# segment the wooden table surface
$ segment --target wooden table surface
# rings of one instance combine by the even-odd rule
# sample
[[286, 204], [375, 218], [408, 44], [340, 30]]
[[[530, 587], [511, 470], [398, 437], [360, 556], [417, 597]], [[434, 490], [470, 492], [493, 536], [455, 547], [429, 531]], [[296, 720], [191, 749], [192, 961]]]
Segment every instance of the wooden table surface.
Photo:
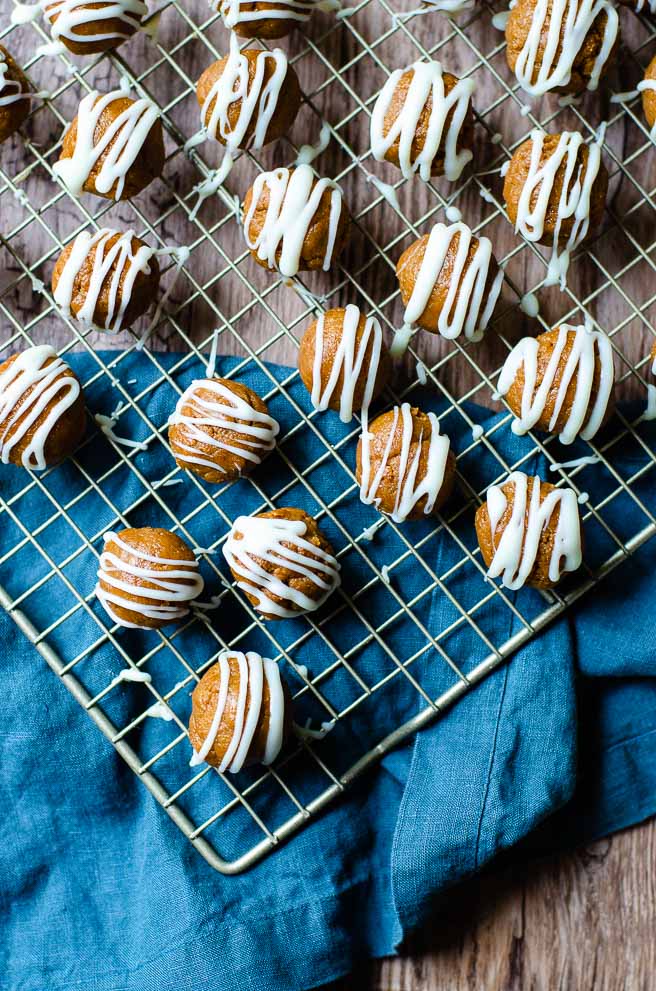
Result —
[[[656, 827], [652, 822], [573, 853], [512, 869], [492, 871], [455, 891], [448, 919], [436, 918], [396, 960], [373, 963], [335, 986], [335, 991], [474, 991], [560, 989], [567, 991], [646, 991], [656, 986], [655, 911]], [[646, 261], [629, 271], [618, 292], [605, 275], [629, 263], [633, 248], [625, 239], [610, 236], [595, 246], [596, 263], [578, 263], [571, 277], [574, 292], [588, 297], [587, 312], [609, 329], [626, 320], [617, 341], [633, 363], [648, 353], [653, 333], [647, 323], [653, 310], [643, 302], [653, 294], [653, 271]], [[373, 190], [353, 172], [343, 181], [355, 214], [365, 211], [344, 260], [344, 270], [356, 270], [372, 240], [385, 244], [405, 228], [384, 201], [369, 211]], [[637, 184], [650, 188], [654, 159], [636, 155], [630, 181], [611, 167], [611, 209], [605, 225], [611, 233], [619, 216], [624, 216], [634, 235], [642, 231], [652, 243], [653, 208], [638, 203]], [[280, 327], [289, 328], [263, 356], [268, 359], [292, 362], [302, 306], [295, 293], [282, 287], [271, 298], [277, 327], [259, 309], [248, 325], [249, 342], [255, 347]], [[507, 147], [533, 124], [518, 112], [522, 97], [494, 106], [486, 117], [489, 132], [477, 127], [476, 166], [480, 176], [497, 150], [490, 145], [489, 133], [499, 130]], [[321, 68], [320, 54], [338, 66], [352, 62], [362, 50], [351, 26], [346, 25], [318, 43], [313, 60], [299, 59], [298, 69], [306, 89], [330, 74]], [[59, 247], [34, 222], [11, 242], [18, 255], [46, 282]], [[139, 203], [151, 219], [172, 202], [172, 190], [187, 192], [199, 176], [182, 155], [173, 153], [165, 171], [168, 187], [142, 197]], [[615, 88], [626, 90], [636, 82], [653, 49], [650, 31], [624, 11], [625, 35], [639, 57], [623, 56], [621, 83], [615, 78]], [[211, 333], [214, 319], [198, 296], [175, 316], [191, 340], [203, 345]], [[314, 103], [328, 121], [339, 122], [356, 106], [349, 94], [333, 82], [316, 96]], [[388, 300], [395, 288], [390, 264], [381, 259], [358, 279], [375, 301]], [[366, 100], [383, 77], [369, 55], [348, 69], [349, 86]], [[390, 27], [390, 11], [373, 1], [354, 20], [354, 28], [372, 41]], [[442, 383], [459, 395], [481, 382], [479, 375], [464, 361], [451, 362], [440, 372]], [[608, 130], [608, 147], [621, 158], [645, 139], [634, 123], [622, 121]], [[497, 211], [481, 199], [476, 182], [468, 181], [457, 204], [471, 225]], [[544, 269], [526, 250], [510, 262], [511, 275], [522, 292], [532, 288]], [[212, 58], [198, 40], [175, 54], [177, 65], [193, 80]], [[64, 198], [47, 217], [63, 239], [83, 220], [76, 206]], [[419, 55], [406, 39], [393, 37], [374, 50], [391, 65], [403, 65]], [[186, 243], [196, 234], [180, 209], [155, 231], [170, 243]], [[181, 79], [167, 65], [148, 82], [162, 103], [179, 97]], [[431, 46], [450, 29], [440, 14], [411, 21], [414, 35]], [[24, 280], [5, 300], [19, 320], [31, 319], [36, 300]], [[541, 317], [547, 325], [571, 309], [572, 297], [541, 291]], [[466, 44], [456, 38], [440, 56], [455, 71], [468, 71], [476, 61]], [[400, 191], [401, 205], [414, 219], [433, 201], [418, 182]], [[488, 229], [500, 258], [518, 243], [504, 217], [495, 216]], [[34, 338], [69, 344], [71, 334], [52, 313], [34, 328]], [[477, 108], [492, 106], [500, 88], [485, 65], [477, 70]], [[170, 113], [187, 137], [196, 129], [196, 110], [191, 91]], [[367, 144], [363, 111], [338, 131], [366, 158]], [[199, 283], [211, 279], [217, 257], [201, 244], [189, 263]], [[4, 42], [24, 62], [32, 56], [36, 38], [29, 25]], [[160, 40], [169, 48], [185, 34], [178, 13], [169, 9], [160, 24]], [[52, 117], [35, 116], [32, 139], [48, 148], [62, 126]], [[57, 59], [41, 60], [31, 72], [39, 85], [52, 85], [50, 75], [62, 81], [67, 72]], [[470, 28], [476, 44], [488, 53], [501, 43], [486, 17]], [[20, 140], [3, 149], [2, 168], [14, 176], [25, 166], [25, 152]], [[349, 161], [335, 141], [317, 164], [327, 174], [338, 175]], [[248, 301], [248, 291], [235, 279], [219, 299], [230, 315]], [[139, 38], [124, 48], [130, 66], [141, 66], [154, 57], [147, 41]], [[425, 361], [444, 353], [449, 345], [421, 336], [414, 349]], [[20, 205], [3, 196], [2, 223], [5, 232], [23, 216]], [[222, 245], [233, 257], [244, 251], [236, 225], [221, 232]], [[516, 309], [502, 325], [510, 337], [528, 331], [529, 320]], [[497, 367], [504, 348], [492, 339], [478, 359], [488, 370]], [[583, 102], [597, 122], [613, 109], [601, 93]], [[44, 202], [43, 176], [35, 173], [22, 186], [35, 204]], [[304, 133], [294, 132], [296, 144], [315, 139], [319, 127], [313, 114], [306, 110]], [[547, 109], [559, 116], [552, 129], [578, 125], [571, 112], [551, 104]], [[254, 170], [245, 168], [231, 176], [231, 190], [242, 193]], [[89, 343], [122, 348], [132, 341], [128, 334], [112, 340], [92, 334]], [[644, 385], [628, 372], [622, 386], [623, 394], [641, 395]], [[181, 342], [164, 327], [154, 346], [179, 348]], [[101, 85], [116, 74], [103, 62], [90, 77]], [[128, 207], [117, 207], [105, 219], [135, 223]], [[391, 327], [399, 316], [398, 302], [391, 297], [383, 312]], [[226, 332], [220, 339], [220, 351], [239, 351], [239, 342]], [[220, 49], [225, 46], [225, 31], [215, 24], [207, 34]], [[250, 265], [248, 274], [262, 291], [267, 285], [267, 276]], [[207, 15], [201, 0], [186, 3], [198, 22]], [[61, 112], [69, 117], [73, 106], [74, 88], [60, 100]], [[394, 173], [366, 159], [367, 169], [390, 181]], [[314, 39], [321, 38], [328, 24], [324, 17], [307, 32]], [[302, 35], [281, 43], [297, 54], [303, 51]], [[2, 285], [15, 276], [17, 265], [5, 262]], [[189, 289], [184, 280], [173, 296], [173, 309]], [[331, 298], [331, 304], [353, 298], [348, 287]], [[330, 283], [317, 277], [307, 284], [324, 292]], [[486, 180], [497, 196], [501, 186], [498, 174]], [[391, 251], [394, 260], [409, 241], [405, 237]], [[494, 69], [503, 75], [503, 54], [493, 60]], [[209, 203], [200, 215], [204, 220], [218, 209]], [[276, 151], [264, 154], [264, 161], [278, 161]], [[504, 292], [508, 303], [517, 301], [513, 291]], [[489, 391], [474, 398], [489, 402]], [[447, 184], [436, 184], [447, 195]]]
[[428, 924], [398, 958], [369, 963], [349, 978], [329, 986], [330, 991], [651, 991], [656, 971], [656, 822], [652, 821], [573, 852], [500, 871], [493, 870], [453, 891], [448, 918], [441, 916]]

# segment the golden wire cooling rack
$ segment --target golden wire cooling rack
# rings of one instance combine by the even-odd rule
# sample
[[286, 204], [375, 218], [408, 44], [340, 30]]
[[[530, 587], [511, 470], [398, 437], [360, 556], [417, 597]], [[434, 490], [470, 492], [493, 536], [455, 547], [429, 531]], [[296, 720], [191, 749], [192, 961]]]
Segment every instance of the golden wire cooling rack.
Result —
[[[613, 104], [608, 94], [634, 87], [656, 47], [656, 35], [649, 19], [623, 10], [624, 49], [608, 87], [576, 104], [548, 97], [530, 107], [506, 66], [503, 37], [490, 23], [495, 8], [482, 4], [455, 22], [434, 11], [405, 18], [410, 5], [364, 0], [344, 13], [317, 13], [308, 25], [280, 43], [290, 54], [307, 99], [291, 137], [258, 157], [244, 153], [221, 191], [192, 218], [195, 186], [218, 164], [217, 146], [204, 145], [185, 155], [183, 145], [199, 126], [193, 85], [203, 69], [227, 49], [228, 34], [202, 0], [167, 3], [149, 18], [150, 33], [127, 42], [115, 55], [85, 59], [35, 54], [48, 38], [41, 22], [11, 26], [9, 0], [4, 0], [0, 38], [48, 98], [37, 102], [20, 138], [1, 149], [0, 232], [4, 253], [0, 290], [0, 359], [30, 343], [55, 342], [62, 354], [84, 350], [90, 356], [85, 387], [91, 413], [116, 414], [116, 433], [141, 442], [137, 448], [116, 443], [93, 428], [73, 460], [38, 475], [7, 468], [0, 479], [0, 602], [114, 747], [205, 859], [222, 873], [236, 873], [253, 864], [301, 828], [389, 750], [431, 721], [656, 533], [648, 496], [653, 487], [654, 441], [642, 417], [650, 374], [648, 355], [652, 340], [656, 150], [635, 97]], [[390, 336], [402, 318], [393, 268], [403, 249], [455, 205], [473, 229], [490, 237], [507, 276], [495, 321], [483, 343], [472, 346], [415, 336], [387, 400], [429, 395], [458, 452], [459, 495], [440, 518], [403, 527], [384, 520], [385, 540], [366, 532], [377, 515], [358, 501], [352, 459], [359, 428], [311, 410], [294, 367], [298, 338], [316, 309], [353, 302], [377, 314]], [[584, 569], [555, 592], [510, 594], [487, 581], [473, 533], [473, 513], [486, 488], [516, 468], [562, 464], [568, 458], [557, 440], [529, 435], [519, 448], [508, 446], [510, 415], [484, 418], [503, 358], [517, 337], [563, 320], [591, 323], [612, 339], [620, 394], [640, 401], [633, 415], [623, 406], [597, 444], [582, 445], [595, 463], [555, 468], [552, 477], [579, 492], [590, 553]], [[500, 168], [531, 128], [578, 129], [591, 141], [601, 120], [609, 121], [603, 153], [612, 179], [603, 230], [572, 262], [566, 291], [543, 287], [547, 255], [514, 235], [502, 209]], [[305, 735], [270, 769], [223, 777], [210, 767], [190, 768], [186, 729], [190, 689], [226, 646], [257, 649], [280, 662], [294, 693], [296, 710], [330, 731], [321, 740]], [[294, 162], [299, 144], [315, 142], [325, 122], [331, 139], [313, 167], [339, 181], [355, 214], [352, 242], [335, 273], [285, 281], [256, 268], [244, 246], [235, 205], [260, 169]], [[146, 323], [112, 339], [83, 330], [57, 313], [48, 287], [52, 263], [79, 231], [108, 224], [132, 228], [154, 246], [186, 245], [191, 253], [150, 339], [140, 340]], [[456, 74], [477, 80], [475, 163], [456, 184], [407, 182], [371, 159], [368, 138], [370, 110], [390, 70], [431, 55]], [[219, 550], [235, 515], [292, 503], [311, 510], [338, 550], [345, 583], [318, 614], [281, 624], [264, 624], [230, 583]], [[166, 419], [187, 379], [201, 368], [212, 345], [231, 357], [221, 373], [253, 378], [283, 425], [278, 451], [250, 479], [214, 489], [181, 474], [166, 451]], [[87, 90], [114, 87], [122, 80], [160, 105], [168, 145], [164, 176], [128, 205], [71, 198], [52, 173], [64, 128]], [[109, 527], [147, 523], [177, 530], [197, 548], [199, 532], [213, 538], [198, 549], [214, 601], [179, 627], [154, 634], [120, 630], [99, 609], [92, 593], [102, 534]], [[382, 195], [372, 176], [395, 184], [396, 203]], [[151, 677], [138, 684], [124, 669]]]

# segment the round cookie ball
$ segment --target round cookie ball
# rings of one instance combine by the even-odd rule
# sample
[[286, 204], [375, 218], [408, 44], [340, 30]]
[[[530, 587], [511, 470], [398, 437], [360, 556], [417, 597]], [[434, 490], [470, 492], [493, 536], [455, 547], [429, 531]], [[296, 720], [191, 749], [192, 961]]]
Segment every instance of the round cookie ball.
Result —
[[167, 529], [144, 527], [126, 529], [116, 533], [110, 531], [104, 534], [104, 549], [100, 557], [96, 595], [113, 622], [125, 628], [157, 629], [187, 616], [189, 612], [189, 604], [202, 592], [204, 585], [194, 553], [184, 540]]
[[244, 591], [251, 604], [267, 619], [289, 618], [316, 610], [340, 583], [339, 566], [331, 546], [312, 517], [304, 511], [294, 508], [282, 508], [252, 516], [242, 516], [235, 521], [222, 551], [238, 587]]
[[275, 760], [292, 729], [291, 696], [275, 662], [255, 652], [223, 651], [217, 663], [207, 670], [192, 693], [192, 710], [189, 725], [189, 736], [194, 752], [190, 763], [193, 767], [205, 761], [223, 772], [237, 773], [244, 767], [255, 764], [269, 765]]
[[162, 173], [164, 162], [163, 133], [158, 109], [147, 99], [133, 100], [119, 90], [101, 96], [94, 90], [81, 101], [77, 115], [64, 135], [60, 157], [52, 169], [63, 181], [71, 193], [78, 195], [83, 191], [114, 200], [130, 199], [137, 195]]
[[517, 589], [525, 585], [546, 589], [556, 586], [564, 573], [575, 571], [582, 562], [582, 537], [576, 492], [570, 488], [557, 488], [551, 484], [517, 471], [509, 476], [504, 484], [491, 486], [486, 495], [486, 501], [476, 510], [475, 525], [479, 546], [490, 578], [500, 577], [504, 586], [511, 589]]
[[[568, 27], [566, 19], [570, 11], [571, 2], [559, 7], [554, 0], [518, 0], [510, 11], [505, 31], [507, 45], [506, 56], [509, 68], [514, 72], [523, 89], [535, 96], [548, 92], [578, 94], [587, 89], [595, 89], [614, 61], [619, 41], [619, 22], [616, 8], [606, 0], [598, 7], [585, 8], [585, 15], [582, 5], [577, 5], [577, 32]], [[583, 43], [578, 44], [578, 40], [584, 31]]]
[[301, 104], [302, 95], [296, 73], [281, 50], [268, 51], [257, 49], [240, 50], [231, 42], [230, 54], [211, 64], [203, 73], [197, 83], [196, 94], [201, 112], [201, 123], [210, 138], [228, 146], [230, 150], [244, 149], [251, 146], [258, 149], [288, 133], [293, 124]]
[[11, 463], [32, 469], [41, 470], [64, 459], [71, 454], [84, 436], [86, 423], [83, 393], [78, 379], [70, 368], [48, 344], [32, 347], [9, 358], [0, 364], [0, 463], [5, 464]]
[[[547, 176], [544, 181], [549, 183], [549, 195], [545, 199], [544, 209], [540, 213], [541, 235], [531, 238], [543, 244], [551, 244], [557, 234], [559, 244], [563, 245], [570, 239], [577, 219], [573, 216], [562, 216], [561, 202], [564, 194], [569, 198], [575, 184], [585, 185], [590, 159], [590, 147], [581, 140], [574, 142], [568, 140], [572, 132], [553, 135], [540, 132], [539, 137], [534, 133], [513, 153], [504, 181], [503, 193], [510, 222], [517, 228], [522, 226], [518, 222], [522, 194], [527, 180], [532, 181], [537, 171], [543, 171], [545, 164], [557, 153], [559, 163], [551, 181]], [[599, 161], [590, 190], [588, 236], [594, 233], [602, 223], [608, 185], [608, 173], [603, 161]], [[569, 155], [576, 155], [576, 164], [572, 171], [570, 182], [567, 191], [563, 189], [567, 171]], [[543, 187], [532, 191], [529, 208], [535, 209], [539, 192]], [[540, 155], [533, 167], [534, 143], [538, 139], [540, 143]], [[576, 244], [582, 243], [577, 239]]]
[[380, 395], [390, 378], [392, 370], [392, 362], [383, 338], [380, 324], [375, 317], [366, 318], [356, 306], [350, 304], [345, 308], [336, 308], [327, 311], [310, 325], [304, 334], [300, 344], [298, 362], [300, 376], [311, 397], [313, 406], [320, 410], [332, 409], [340, 413], [340, 420], [350, 422], [353, 412], [366, 408]]
[[437, 417], [432, 413], [424, 413], [405, 403], [377, 417], [360, 438], [356, 453], [356, 477], [360, 487], [360, 499], [367, 504], [374, 504], [382, 514], [388, 515], [396, 522], [415, 520], [438, 511], [446, 502], [453, 490], [455, 478], [455, 457], [451, 451], [449, 437], [440, 433]]
[[208, 482], [220, 483], [234, 480], [258, 465], [275, 446], [275, 439], [279, 432], [279, 423], [269, 415], [266, 403], [253, 391], [241, 383], [221, 378], [195, 380], [182, 394], [169, 421], [169, 442], [178, 466], [193, 472]]
[[450, 340], [462, 335], [472, 341], [480, 341], [491, 318], [501, 289], [503, 275], [492, 252], [491, 243], [487, 237], [476, 238], [465, 223], [459, 222], [448, 226], [437, 224], [430, 233], [419, 238], [404, 251], [397, 264], [396, 273], [403, 302], [406, 307], [403, 319], [407, 325], [417, 325], [432, 333], [437, 333]]
[[28, 116], [31, 108], [31, 87], [29, 81], [18, 64], [14, 60], [6, 48], [0, 45], [0, 144], [20, 128]]
[[226, 27], [241, 37], [268, 40], [278, 39], [287, 35], [293, 30], [309, 20], [315, 6], [315, 0], [218, 0], [217, 6]]
[[462, 80], [443, 69], [439, 61], [418, 61], [406, 69], [394, 71], [383, 88], [374, 107], [371, 120], [371, 145], [374, 158], [379, 161], [385, 160], [399, 167], [406, 178], [410, 178], [417, 170], [426, 182], [432, 176], [446, 175], [451, 182], [457, 180], [468, 162], [472, 160], [473, 128], [473, 114], [470, 102], [475, 83], [470, 79]]
[[83, 230], [61, 253], [55, 265], [52, 276], [52, 290], [55, 301], [66, 316], [72, 316], [84, 325], [113, 332], [128, 328], [150, 308], [157, 295], [159, 285], [160, 271], [155, 252], [131, 231], [123, 233], [107, 227], [94, 234]]
[[339, 187], [331, 180], [315, 177], [309, 165], [301, 165], [294, 169], [281, 168], [260, 174], [246, 195], [243, 206], [245, 240], [255, 261], [271, 271], [277, 270], [284, 276], [291, 277], [302, 271], [322, 269], [329, 270], [345, 246], [350, 228], [350, 216]]
[[140, 28], [142, 20], [148, 13], [147, 7], [143, 0], [98, 0], [87, 2], [79, 0], [46, 0], [43, 7], [44, 14], [52, 26], [51, 32], [54, 40], [62, 42], [69, 51], [81, 55], [88, 55], [108, 51], [116, 48], [135, 33]]
[[499, 377], [498, 395], [504, 396], [516, 418], [512, 426], [513, 432], [521, 435], [534, 428], [557, 434], [564, 445], [571, 443], [579, 436], [585, 440], [591, 440], [608, 419], [613, 409], [612, 395], [614, 376], [612, 347], [606, 335], [590, 331], [584, 326], [574, 327], [564, 324], [533, 338], [523, 338], [510, 352]]
[[654, 56], [647, 68], [644, 75], [643, 82], [639, 84], [639, 88], [642, 92], [642, 107], [646, 122], [650, 129], [653, 129], [656, 124], [656, 56]]

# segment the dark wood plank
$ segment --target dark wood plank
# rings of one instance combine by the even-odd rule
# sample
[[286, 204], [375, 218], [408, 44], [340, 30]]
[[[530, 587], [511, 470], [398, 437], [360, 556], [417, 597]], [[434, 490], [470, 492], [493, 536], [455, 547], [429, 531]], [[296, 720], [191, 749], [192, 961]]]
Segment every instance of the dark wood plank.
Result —
[[653, 936], [656, 919], [656, 823], [652, 821], [574, 852], [488, 874], [464, 884], [450, 899], [448, 918], [438, 917], [414, 938], [401, 957], [368, 964], [349, 978], [330, 986], [331, 991], [557, 991], [647, 991], [655, 986], [656, 946]]

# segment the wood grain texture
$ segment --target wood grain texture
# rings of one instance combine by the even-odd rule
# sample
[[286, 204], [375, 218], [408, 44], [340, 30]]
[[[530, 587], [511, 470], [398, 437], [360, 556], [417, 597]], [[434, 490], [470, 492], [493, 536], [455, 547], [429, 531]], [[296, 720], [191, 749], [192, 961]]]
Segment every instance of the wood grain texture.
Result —
[[[454, 892], [448, 919], [436, 918], [395, 960], [373, 963], [332, 988], [341, 991], [650, 991], [656, 980], [655, 912], [656, 824], [650, 823], [574, 853], [513, 869], [493, 871]], [[52, 164], [63, 121], [71, 119], [83, 90], [73, 79], [50, 106], [37, 109], [25, 129], [30, 147], [19, 137], [3, 146], [1, 164], [6, 176], [15, 177], [44, 222], [40, 223], [6, 190], [2, 193], [1, 234], [10, 237], [11, 257], [4, 251], [0, 276], [0, 342], [15, 350], [24, 328], [33, 341], [49, 340], [58, 346], [79, 346], [78, 340], [21, 273], [18, 258], [46, 283], [60, 248], [93, 211], [99, 222], [135, 227], [154, 243], [192, 244], [192, 257], [170, 303], [171, 322], [162, 325], [152, 344], [157, 349], [185, 350], [189, 341], [206, 349], [219, 311], [226, 323], [219, 350], [243, 354], [243, 340], [269, 360], [294, 363], [296, 342], [307, 320], [307, 309], [292, 290], [274, 282], [245, 256], [241, 234], [233, 220], [217, 227], [228, 214], [224, 204], [209, 201], [200, 213], [201, 227], [192, 226], [177, 196], [185, 198], [200, 175], [168, 134], [165, 176], [137, 199], [138, 215], [128, 205], [110, 206], [86, 196], [81, 204], [57, 193], [37, 155]], [[320, 116], [336, 125], [331, 145], [315, 165], [323, 174], [339, 176], [358, 222], [339, 277], [311, 276], [305, 283], [335, 306], [350, 301], [377, 306], [389, 332], [401, 319], [392, 266], [412, 237], [443, 217], [443, 199], [453, 192], [442, 179], [430, 191], [416, 181], [399, 189], [400, 202], [414, 229], [409, 229], [365, 181], [362, 167], [391, 182], [398, 174], [368, 158], [368, 108], [385, 75], [381, 62], [395, 68], [420, 56], [421, 50], [406, 31], [391, 32], [390, 10], [373, 1], [348, 24], [327, 34], [331, 19], [320, 14], [306, 30], [314, 48], [308, 54], [302, 32], [281, 43], [298, 58], [296, 68], [313, 107], [305, 106], [287, 142], [261, 155], [264, 167], [293, 160], [297, 145], [317, 139]], [[652, 344], [654, 266], [645, 255], [635, 265], [636, 243], [651, 246], [655, 210], [650, 198], [655, 158], [639, 128], [639, 106], [632, 118], [609, 103], [606, 89], [586, 97], [580, 111], [594, 126], [611, 115], [606, 157], [613, 177], [603, 236], [593, 245], [593, 256], [573, 263], [569, 296], [552, 289], [539, 291], [543, 327], [565, 317], [581, 322], [575, 298], [586, 298], [586, 312], [608, 330], [619, 327], [614, 341], [631, 364], [645, 357]], [[510, 341], [537, 328], [516, 306], [518, 295], [535, 287], [545, 267], [516, 237], [496, 206], [482, 200], [479, 187], [489, 188], [500, 203], [501, 178], [486, 172], [499, 150], [488, 140], [495, 131], [503, 134], [505, 154], [535, 123], [521, 114], [522, 95], [506, 96], [498, 79], [513, 83], [487, 12], [438, 53], [448, 70], [473, 73], [478, 84], [475, 171], [468, 173], [456, 202], [467, 222], [492, 238], [498, 258], [509, 254], [504, 302], [513, 306], [497, 327]], [[227, 44], [227, 33], [215, 22], [201, 38], [182, 44], [189, 29], [174, 8], [166, 7], [160, 24], [160, 53], [142, 36], [121, 49], [121, 56], [134, 71], [153, 68], [142, 84], [160, 103], [168, 105], [170, 126], [187, 138], [197, 129], [197, 108], [191, 84]], [[413, 376], [416, 355], [429, 363], [453, 351], [455, 356], [438, 371], [441, 384], [458, 395], [474, 390], [473, 399], [490, 404], [489, 392], [477, 371], [446, 342], [421, 334], [414, 341], [405, 371]], [[654, 52], [653, 31], [624, 9], [621, 20], [627, 45], [612, 83], [619, 90], [631, 89]], [[58, 59], [34, 59], [36, 29], [28, 24], [2, 40], [41, 88], [66, 87], [67, 69]], [[451, 32], [447, 21], [434, 13], [408, 25], [418, 43], [430, 49]], [[551, 98], [536, 108], [553, 131], [582, 126], [578, 116]], [[486, 373], [497, 369], [506, 347], [493, 334], [474, 355]], [[120, 64], [103, 59], [86, 78], [103, 90], [117, 83]], [[229, 178], [229, 189], [241, 197], [256, 173], [253, 163], [243, 159]], [[622, 395], [642, 396], [645, 387], [619, 358]], [[128, 333], [112, 338], [91, 333], [91, 346], [122, 348], [134, 342]], [[185, 0], [185, 8], [199, 24], [208, 16], [204, 0]], [[220, 160], [216, 145], [201, 150], [209, 167]], [[249, 281], [265, 294], [265, 302], [252, 298]], [[362, 38], [375, 45], [373, 56], [363, 52]], [[334, 77], [330, 65], [343, 69], [341, 82]], [[351, 144], [361, 164], [340, 145]], [[435, 216], [415, 224], [433, 206]], [[24, 181], [20, 175], [27, 165], [35, 165]], [[475, 47], [489, 55], [482, 63]], [[617, 229], [621, 217], [629, 234]], [[174, 52], [171, 64], [161, 52]], [[11, 2], [1, 1], [6, 16]]]
[[399, 958], [370, 963], [346, 979], [329, 986], [331, 991], [649, 991], [653, 988], [656, 963], [655, 911], [656, 823], [652, 821], [574, 852], [500, 871], [491, 871], [455, 890], [449, 901], [449, 915], [437, 917], [414, 939]]
[[[298, 146], [317, 137], [322, 118], [334, 127], [331, 144], [315, 163], [320, 173], [338, 177], [357, 222], [339, 273], [307, 275], [302, 281], [332, 306], [351, 301], [378, 310], [388, 333], [400, 325], [402, 312], [394, 274], [394, 263], [412, 239], [443, 218], [446, 199], [458, 205], [465, 220], [491, 238], [497, 258], [506, 258], [507, 281], [494, 329], [511, 342], [566, 318], [578, 324], [586, 315], [614, 334], [621, 395], [644, 395], [644, 383], [630, 369], [647, 355], [653, 340], [651, 286], [655, 269], [648, 256], [639, 257], [638, 245], [651, 246], [653, 151], [640, 128], [641, 112], [637, 103], [631, 116], [609, 102], [609, 88], [587, 95], [577, 111], [560, 105], [554, 96], [537, 103], [529, 116], [522, 116], [523, 98], [506, 66], [500, 37], [485, 10], [457, 36], [441, 14], [418, 17], [394, 31], [387, 0], [372, 0], [349, 21], [336, 25], [329, 15], [316, 14], [308, 28], [281, 42], [292, 56], [308, 100], [286, 140], [260, 154], [261, 167], [293, 162]], [[164, 175], [131, 204], [113, 205], [86, 195], [78, 202], [57, 191], [43, 164], [55, 162], [63, 124], [72, 119], [84, 89], [58, 58], [34, 58], [36, 27], [30, 24], [14, 30], [4, 40], [37, 84], [57, 94], [46, 106], [39, 106], [24, 129], [30, 145], [17, 137], [2, 148], [2, 168], [15, 177], [44, 222], [39, 223], [6, 191], [2, 198], [2, 230], [16, 256], [47, 284], [62, 242], [68, 241], [93, 212], [99, 223], [133, 227], [153, 243], [190, 245], [193, 252], [168, 306], [171, 320], [162, 322], [152, 347], [184, 351], [191, 342], [206, 349], [214, 327], [221, 326], [220, 351], [240, 354], [247, 347], [262, 348], [262, 357], [295, 365], [297, 341], [308, 321], [308, 310], [294, 291], [255, 265], [245, 251], [242, 233], [224, 202], [212, 198], [201, 209], [199, 226], [187, 217], [200, 172], [182, 153], [181, 142], [198, 128], [198, 108], [192, 86], [202, 71], [228, 44], [221, 22], [212, 22], [201, 36], [189, 36], [189, 25], [172, 5], [165, 6], [159, 26], [159, 53], [143, 35], [123, 46], [114, 62], [105, 57], [85, 71], [85, 82], [106, 91], [127, 70], [140, 77], [142, 89], [166, 108], [167, 160]], [[540, 288], [540, 323], [529, 319], [517, 306], [520, 295], [537, 287], [544, 275], [546, 249], [535, 250], [517, 238], [502, 212], [500, 163], [539, 120], [553, 131], [597, 125], [609, 118], [605, 155], [612, 177], [603, 234], [572, 264], [567, 293]], [[416, 179], [398, 187], [404, 220], [365, 182], [367, 172], [394, 183], [400, 174], [391, 166], [374, 162], [369, 154], [369, 112], [387, 71], [423, 55], [433, 50], [449, 70], [476, 79], [474, 164], [455, 186], [440, 178], [428, 187]], [[31, 339], [79, 346], [71, 331], [24, 277], [14, 286], [19, 261], [8, 259], [0, 280], [6, 310], [30, 325]], [[450, 343], [422, 332], [414, 339], [404, 367], [411, 382], [418, 356], [428, 365], [447, 356], [439, 371], [439, 384], [457, 396], [474, 389], [473, 399], [491, 406], [490, 391], [478, 370]], [[625, 10], [622, 24], [627, 43], [638, 55], [624, 54], [610, 88], [625, 89], [637, 82], [655, 44], [637, 18]], [[496, 372], [508, 347], [491, 331], [482, 345], [467, 350], [487, 375]], [[225, 184], [229, 192], [243, 198], [259, 167], [244, 155]], [[114, 337], [90, 333], [86, 340], [93, 347], [126, 348], [134, 339], [128, 332]], [[208, 141], [199, 152], [208, 169], [220, 162], [220, 147]], [[208, 17], [204, 0], [188, 0], [184, 9], [200, 24]], [[496, 202], [485, 202], [480, 189], [489, 189]], [[495, 131], [503, 136], [502, 146], [490, 143]], [[620, 217], [630, 233], [618, 230]], [[20, 170], [31, 167], [24, 182]]]

